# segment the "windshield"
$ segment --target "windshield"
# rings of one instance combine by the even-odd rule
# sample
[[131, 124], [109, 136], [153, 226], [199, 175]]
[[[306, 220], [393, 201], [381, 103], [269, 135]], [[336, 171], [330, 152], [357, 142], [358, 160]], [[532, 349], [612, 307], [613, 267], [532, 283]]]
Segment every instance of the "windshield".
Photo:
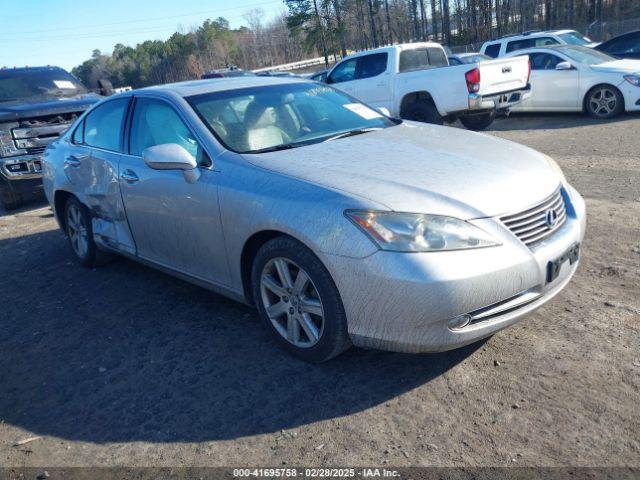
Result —
[[293, 83], [215, 92], [188, 97], [187, 101], [218, 139], [229, 149], [239, 153], [257, 153], [301, 146], [368, 131], [393, 126], [395, 122], [345, 94], [330, 87], [314, 83]]
[[573, 31], [572, 32], [562, 33], [557, 36], [562, 39], [566, 44], [573, 45], [585, 45], [591, 43], [591, 40], [577, 32]]
[[577, 46], [570, 47], [560, 47], [557, 49], [573, 60], [586, 65], [596, 65], [615, 60], [613, 57], [601, 52], [590, 48]]
[[34, 97], [68, 97], [77, 95], [82, 93], [86, 93], [86, 89], [71, 75], [65, 71], [58, 68], [41, 69], [24, 69], [12, 70], [8, 69], [0, 70], [0, 102], [12, 101], [26, 99]]

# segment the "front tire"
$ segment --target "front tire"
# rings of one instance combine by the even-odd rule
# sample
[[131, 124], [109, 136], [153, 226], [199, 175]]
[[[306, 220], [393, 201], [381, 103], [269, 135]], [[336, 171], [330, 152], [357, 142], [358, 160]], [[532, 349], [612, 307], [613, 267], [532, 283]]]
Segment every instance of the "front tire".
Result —
[[496, 115], [496, 110], [494, 109], [489, 112], [481, 114], [470, 115], [460, 116], [460, 122], [468, 129], [474, 131], [479, 131], [483, 130], [487, 128], [494, 122]]
[[417, 100], [410, 104], [402, 116], [405, 119], [414, 121], [434, 124], [439, 125], [443, 125], [444, 122], [442, 117], [437, 110], [433, 103], [425, 100]]
[[252, 267], [252, 286], [254, 301], [261, 317], [269, 330], [279, 344], [296, 357], [309, 362], [323, 362], [335, 357], [351, 346], [348, 336], [346, 314], [337, 288], [326, 268], [313, 252], [301, 243], [289, 237], [281, 236], [269, 241], [258, 251]]
[[618, 115], [624, 111], [624, 98], [618, 89], [610, 85], [603, 84], [595, 86], [589, 91], [585, 97], [585, 109], [590, 116], [601, 119], [609, 119]]

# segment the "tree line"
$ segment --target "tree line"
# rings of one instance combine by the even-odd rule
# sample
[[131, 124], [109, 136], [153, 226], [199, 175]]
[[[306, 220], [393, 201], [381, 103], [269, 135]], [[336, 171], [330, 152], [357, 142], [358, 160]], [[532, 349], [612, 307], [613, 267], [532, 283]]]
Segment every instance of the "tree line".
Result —
[[451, 46], [473, 44], [505, 34], [537, 29], [572, 28], [586, 32], [590, 25], [640, 17], [640, 0], [283, 0], [287, 11], [267, 23], [262, 10], [252, 10], [245, 15], [246, 26], [233, 30], [226, 19], [207, 20], [198, 26], [176, 32], [167, 40], [146, 41], [133, 47], [117, 44], [110, 55], [95, 50], [90, 59], [73, 69], [73, 73], [91, 88], [96, 88], [98, 79], [108, 79], [116, 86], [130, 85], [135, 88], [156, 84], [198, 78], [207, 71], [233, 65], [247, 70], [296, 61], [315, 56], [344, 55], [353, 50], [363, 50], [391, 43], [431, 40]]

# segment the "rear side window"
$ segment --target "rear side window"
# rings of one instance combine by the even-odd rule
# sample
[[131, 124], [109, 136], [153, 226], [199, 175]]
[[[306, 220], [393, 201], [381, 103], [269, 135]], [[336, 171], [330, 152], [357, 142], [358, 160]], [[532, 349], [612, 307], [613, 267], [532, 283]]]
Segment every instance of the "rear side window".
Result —
[[549, 37], [541, 37], [535, 39], [535, 45], [536, 47], [540, 47], [559, 44], [560, 42], [553, 38]]
[[443, 49], [435, 47], [425, 47], [408, 50], [404, 50], [400, 53], [399, 72], [406, 72], [448, 66], [448, 61]]
[[357, 79], [361, 79], [375, 77], [385, 72], [387, 68], [388, 53], [382, 53], [373, 54], [360, 57], [359, 58]]
[[125, 114], [129, 100], [128, 98], [122, 98], [105, 102], [88, 114], [84, 121], [84, 144], [94, 147], [112, 151], [120, 151], [120, 143]]
[[499, 56], [501, 44], [499, 43], [495, 43], [487, 46], [484, 53], [488, 56], [493, 58], [497, 58]]

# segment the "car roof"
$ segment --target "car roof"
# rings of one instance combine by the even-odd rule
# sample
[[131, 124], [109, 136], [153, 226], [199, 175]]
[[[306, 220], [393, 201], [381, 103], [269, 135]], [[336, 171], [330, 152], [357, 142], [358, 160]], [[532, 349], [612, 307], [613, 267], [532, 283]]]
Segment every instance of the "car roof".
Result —
[[305, 79], [294, 77], [252, 76], [244, 76], [242, 77], [228, 77], [212, 79], [194, 80], [167, 84], [149, 87], [142, 89], [144, 91], [161, 92], [159, 93], [170, 92], [185, 97], [207, 93], [263, 86], [288, 84], [307, 81]]
[[562, 30], [548, 30], [538, 31], [527, 33], [514, 34], [508, 35], [503, 36], [496, 39], [486, 41], [485, 44], [499, 43], [505, 41], [511, 41], [518, 40], [524, 38], [536, 38], [542, 36], [555, 35], [559, 35], [574, 32], [577, 30], [565, 29]]
[[53, 70], [62, 71], [66, 71], [60, 67], [56, 66], [36, 66], [32, 67], [27, 65], [26, 67], [11, 67], [13, 68], [5, 67], [0, 67], [0, 72], [13, 72], [46, 71], [55, 71]]

